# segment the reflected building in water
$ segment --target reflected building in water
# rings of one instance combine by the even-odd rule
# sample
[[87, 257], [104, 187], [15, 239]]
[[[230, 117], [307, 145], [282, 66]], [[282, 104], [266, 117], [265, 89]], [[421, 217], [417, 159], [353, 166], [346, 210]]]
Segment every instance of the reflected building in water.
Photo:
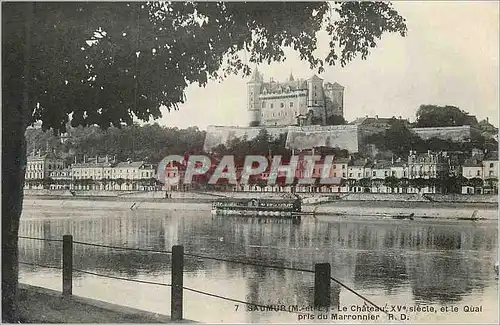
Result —
[[[409, 286], [416, 301], [454, 302], [473, 290], [482, 290], [483, 280], [491, 270], [489, 263], [497, 254], [497, 229], [484, 224], [463, 223], [455, 224], [420, 223], [405, 221], [388, 221], [381, 223], [370, 223], [344, 220], [332, 222], [323, 222], [306, 216], [299, 225], [286, 222], [270, 222], [264, 219], [211, 217], [201, 213], [191, 213], [180, 216], [169, 212], [116, 211], [100, 217], [76, 216], [70, 218], [30, 219], [21, 221], [20, 234], [25, 236], [61, 239], [64, 234], [72, 234], [76, 241], [123, 247], [131, 247], [164, 251], [177, 244], [184, 245], [185, 252], [234, 260], [313, 270], [315, 263], [329, 262], [332, 266], [332, 276], [356, 288], [383, 290], [386, 295], [394, 295]], [[313, 274], [185, 256], [185, 271], [192, 276], [211, 274], [228, 278], [244, 278], [247, 290], [243, 298], [253, 303], [262, 304], [279, 302], [288, 305], [308, 305], [312, 300], [314, 282]], [[142, 274], [169, 274], [171, 256], [166, 254], [113, 249], [74, 244], [75, 268], [104, 271], [108, 274], [125, 274], [132, 277]], [[20, 242], [20, 260], [55, 265], [60, 265], [62, 244], [23, 239]]]

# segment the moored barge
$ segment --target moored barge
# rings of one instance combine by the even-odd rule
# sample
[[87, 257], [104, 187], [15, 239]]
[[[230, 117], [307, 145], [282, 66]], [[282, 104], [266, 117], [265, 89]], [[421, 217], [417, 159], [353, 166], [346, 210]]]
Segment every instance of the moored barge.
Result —
[[289, 196], [285, 195], [280, 196], [266, 195], [266, 198], [244, 197], [226, 197], [215, 200], [212, 205], [212, 214], [219, 215], [261, 216], [270, 217], [285, 217], [292, 218], [301, 214], [301, 199], [290, 194]]

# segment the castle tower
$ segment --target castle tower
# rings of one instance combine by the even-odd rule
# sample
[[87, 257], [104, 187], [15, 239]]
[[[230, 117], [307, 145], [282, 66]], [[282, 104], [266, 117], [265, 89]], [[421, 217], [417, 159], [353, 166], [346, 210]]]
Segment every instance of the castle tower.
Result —
[[249, 117], [249, 126], [259, 126], [261, 121], [261, 104], [259, 98], [263, 80], [263, 76], [259, 72], [257, 68], [256, 68], [253, 73], [250, 80], [247, 84], [247, 109]]
[[315, 119], [320, 119], [323, 125], [326, 120], [326, 115], [324, 95], [323, 88], [323, 79], [319, 78], [317, 75], [313, 75], [312, 77], [307, 80], [308, 91], [307, 110], [313, 112]]
[[336, 82], [332, 84], [328, 83], [325, 88], [325, 95], [327, 98], [327, 115], [329, 116], [333, 115], [342, 116], [344, 115], [344, 87]]

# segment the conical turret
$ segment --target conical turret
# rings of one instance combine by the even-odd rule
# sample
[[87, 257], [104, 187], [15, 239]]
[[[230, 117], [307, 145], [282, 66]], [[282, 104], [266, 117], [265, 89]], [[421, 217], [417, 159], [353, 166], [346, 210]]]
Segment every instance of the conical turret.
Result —
[[260, 72], [259, 72], [257, 67], [256, 67], [253, 72], [251, 76], [251, 78], [249, 82], [262, 82], [262, 76]]

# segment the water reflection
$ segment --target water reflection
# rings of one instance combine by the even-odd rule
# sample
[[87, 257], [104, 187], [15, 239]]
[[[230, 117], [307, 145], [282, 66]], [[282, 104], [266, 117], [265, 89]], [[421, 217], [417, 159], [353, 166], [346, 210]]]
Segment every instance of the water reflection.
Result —
[[[313, 270], [314, 263], [330, 262], [332, 266], [332, 275], [359, 290], [374, 293], [380, 297], [403, 296], [409, 301], [443, 304], [460, 302], [465, 296], [480, 295], [491, 282], [492, 273], [491, 263], [497, 259], [497, 229], [494, 223], [450, 222], [441, 224], [392, 220], [376, 223], [341, 220], [321, 221], [305, 216], [298, 225], [291, 222], [276, 222], [272, 220], [235, 217], [213, 217], [203, 211], [180, 213], [136, 210], [124, 213], [119, 211], [103, 211], [99, 214], [82, 211], [65, 211], [65, 218], [56, 215], [22, 219], [20, 233], [25, 236], [61, 239], [64, 234], [73, 234], [74, 240], [114, 246], [143, 248], [161, 251], [170, 250], [172, 245], [183, 244], [187, 252], [236, 260]], [[229, 284], [243, 282], [243, 288], [236, 284], [228, 296], [257, 304], [310, 305], [313, 300], [314, 274], [293, 271], [267, 268], [185, 256], [186, 285], [203, 281], [206, 291], [216, 293]], [[171, 255], [119, 250], [74, 244], [74, 268], [102, 273], [144, 279], [162, 277], [169, 283]], [[62, 244], [22, 239], [20, 243], [20, 260], [50, 265], [60, 265]], [[250, 313], [245, 321], [265, 321], [260, 314]], [[332, 306], [338, 305], [341, 293], [335, 288]], [[38, 211], [29, 211], [25, 213], [34, 217]]]

